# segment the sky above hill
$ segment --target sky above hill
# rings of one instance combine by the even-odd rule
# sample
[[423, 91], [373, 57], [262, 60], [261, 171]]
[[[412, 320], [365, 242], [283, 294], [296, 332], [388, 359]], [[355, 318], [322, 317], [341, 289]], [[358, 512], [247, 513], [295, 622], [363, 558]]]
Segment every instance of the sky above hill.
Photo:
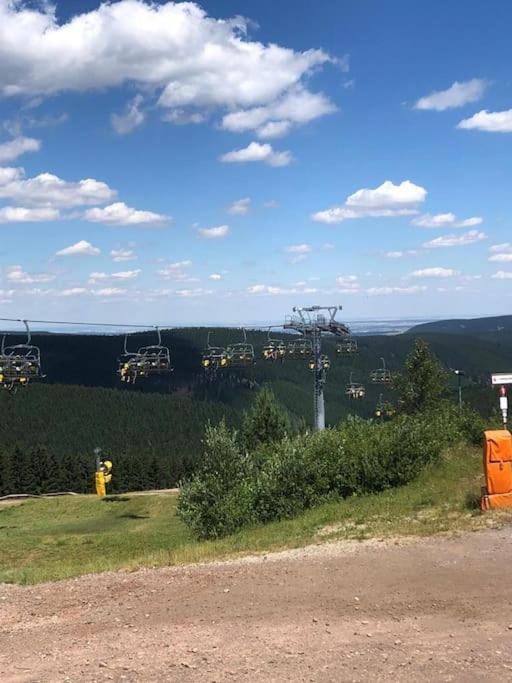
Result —
[[316, 0], [172, 2], [119, 1], [103, 5], [93, 0], [49, 2], [0, 0], [0, 309], [2, 317], [169, 324], [280, 322], [294, 305], [343, 304], [345, 318], [470, 316], [509, 312], [512, 301], [511, 165], [512, 153], [512, 4], [504, 0], [448, 3], [444, 0]]

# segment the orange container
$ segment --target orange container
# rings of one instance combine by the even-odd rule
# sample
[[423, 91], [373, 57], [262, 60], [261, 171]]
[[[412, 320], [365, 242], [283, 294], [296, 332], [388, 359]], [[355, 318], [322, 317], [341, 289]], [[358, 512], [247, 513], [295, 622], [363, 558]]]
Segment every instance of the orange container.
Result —
[[507, 430], [485, 431], [483, 461], [486, 484], [483, 491], [481, 505], [482, 509], [512, 507], [512, 434]]

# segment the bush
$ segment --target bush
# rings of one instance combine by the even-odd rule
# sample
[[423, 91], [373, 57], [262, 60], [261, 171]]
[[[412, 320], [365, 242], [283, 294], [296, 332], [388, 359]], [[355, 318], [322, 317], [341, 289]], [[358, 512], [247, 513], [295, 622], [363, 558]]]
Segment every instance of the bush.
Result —
[[265, 386], [257, 395], [254, 405], [250, 411], [245, 414], [242, 429], [242, 437], [245, 448], [249, 450], [254, 450], [259, 446], [263, 444], [270, 444], [280, 441], [290, 434], [290, 422], [286, 412], [276, 399], [272, 390]]
[[199, 537], [212, 538], [229, 534], [240, 527], [253, 521], [252, 468], [250, 458], [241, 451], [237, 443], [236, 432], [230, 432], [223, 420], [217, 427], [207, 426], [205, 438], [205, 451], [200, 467], [191, 481], [182, 484], [177, 513], [183, 520]]
[[291, 517], [330, 498], [377, 492], [409, 482], [428, 464], [437, 460], [447, 446], [458, 441], [481, 437], [481, 426], [476, 415], [469, 411], [459, 412], [453, 405], [440, 403], [437, 409], [424, 414], [403, 415], [388, 423], [377, 423], [356, 418], [348, 420], [337, 428], [262, 445], [250, 456], [244, 455], [237, 446], [236, 435], [229, 432], [224, 424], [207, 431], [205, 461], [191, 482], [183, 488], [179, 503], [179, 513], [199, 537], [209, 538], [222, 536], [249, 524]]

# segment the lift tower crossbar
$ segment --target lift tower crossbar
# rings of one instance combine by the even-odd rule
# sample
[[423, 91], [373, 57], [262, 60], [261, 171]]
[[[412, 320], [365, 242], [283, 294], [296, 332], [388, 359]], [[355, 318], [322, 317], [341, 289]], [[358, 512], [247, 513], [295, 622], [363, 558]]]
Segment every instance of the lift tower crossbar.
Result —
[[314, 370], [314, 391], [313, 395], [314, 427], [315, 431], [325, 430], [325, 417], [324, 388], [326, 381], [326, 368], [322, 360], [322, 350], [321, 343], [323, 334], [330, 334], [337, 337], [346, 337], [350, 335], [350, 330], [346, 325], [336, 320], [336, 314], [343, 306], [313, 306], [304, 308], [293, 307], [293, 313], [285, 319], [284, 329], [293, 330], [310, 339], [312, 343]]

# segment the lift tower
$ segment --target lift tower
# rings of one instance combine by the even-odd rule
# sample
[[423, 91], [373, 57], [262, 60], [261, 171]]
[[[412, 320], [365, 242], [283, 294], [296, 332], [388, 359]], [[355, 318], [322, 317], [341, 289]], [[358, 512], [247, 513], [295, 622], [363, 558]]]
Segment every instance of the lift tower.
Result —
[[329, 364], [328, 360], [322, 353], [321, 343], [323, 334], [329, 334], [339, 337], [347, 337], [351, 334], [348, 327], [335, 319], [336, 314], [343, 306], [313, 306], [301, 308], [294, 307], [292, 315], [286, 318], [284, 328], [295, 331], [312, 341], [312, 359], [314, 379], [313, 407], [314, 413], [314, 430], [319, 431], [325, 429], [324, 387], [326, 380], [326, 375]]

